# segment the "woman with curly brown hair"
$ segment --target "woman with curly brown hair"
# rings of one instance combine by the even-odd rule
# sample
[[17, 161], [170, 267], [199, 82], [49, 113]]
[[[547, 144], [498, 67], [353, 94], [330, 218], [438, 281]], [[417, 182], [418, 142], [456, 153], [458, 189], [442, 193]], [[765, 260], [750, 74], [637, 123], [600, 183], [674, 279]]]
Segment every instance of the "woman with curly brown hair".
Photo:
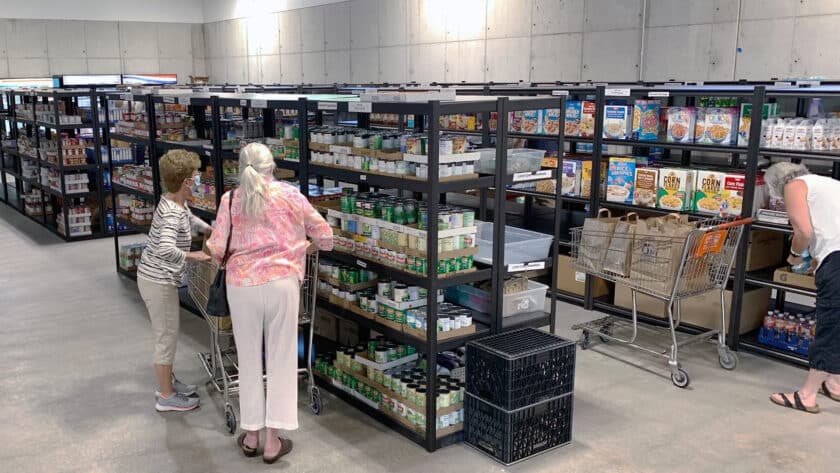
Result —
[[156, 410], [161, 412], [170, 411], [189, 411], [199, 406], [199, 398], [190, 396], [196, 394], [196, 386], [185, 384], [176, 379], [173, 373], [173, 364], [179, 327], [180, 309], [178, 289], [182, 282], [186, 261], [207, 261], [211, 257], [199, 251], [190, 252], [193, 229], [208, 234], [211, 226], [192, 215], [186, 203], [192, 188], [200, 178], [198, 170], [201, 164], [198, 154], [181, 150], [171, 150], [160, 159], [159, 165], [163, 184], [167, 191], [158, 203], [149, 233], [147, 246], [144, 250], [138, 268], [138, 288], [148, 310], [153, 330], [155, 342], [154, 364], [159, 388], [156, 393]]

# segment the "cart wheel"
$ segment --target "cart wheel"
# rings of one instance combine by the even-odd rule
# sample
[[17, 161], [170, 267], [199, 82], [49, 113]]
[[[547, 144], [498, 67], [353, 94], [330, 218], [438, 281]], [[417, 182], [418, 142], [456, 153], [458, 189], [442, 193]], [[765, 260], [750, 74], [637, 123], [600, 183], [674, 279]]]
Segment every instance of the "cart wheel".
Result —
[[232, 409], [229, 405], [225, 410], [225, 422], [226, 428], [229, 434], [233, 435], [236, 431], [237, 424], [237, 420], [235, 415]]
[[726, 370], [734, 370], [738, 364], [738, 360], [737, 355], [727, 348], [719, 353], [719, 362], [721, 367]]
[[323, 409], [323, 403], [321, 398], [319, 394], [313, 394], [311, 397], [311, 406], [312, 412], [316, 415], [320, 415]]
[[602, 343], [609, 343], [611, 340], [607, 337], [603, 335], [612, 336], [613, 332], [613, 328], [611, 324], [609, 325], [603, 326], [599, 331], [601, 335], [599, 335], [599, 339], [600, 339]]
[[674, 385], [680, 388], [686, 388], [690, 383], [690, 379], [688, 375], [682, 368], [678, 368], [676, 372], [672, 373], [671, 378]]
[[581, 347], [582, 350], [587, 350], [591, 345], [591, 337], [589, 332], [585, 331], [583, 331], [581, 335], [579, 343]]

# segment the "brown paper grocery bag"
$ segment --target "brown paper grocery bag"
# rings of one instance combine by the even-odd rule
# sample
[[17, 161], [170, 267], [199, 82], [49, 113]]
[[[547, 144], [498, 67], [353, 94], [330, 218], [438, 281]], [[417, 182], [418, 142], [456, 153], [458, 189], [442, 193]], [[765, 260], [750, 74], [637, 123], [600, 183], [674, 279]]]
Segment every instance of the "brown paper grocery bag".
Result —
[[602, 272], [603, 268], [604, 258], [609, 247], [615, 227], [620, 219], [617, 217], [612, 217], [609, 209], [600, 209], [597, 217], [585, 219], [581, 234], [578, 250], [578, 258], [577, 263], [579, 268], [596, 273]]
[[686, 216], [675, 217], [653, 218], [637, 222], [630, 265], [630, 280], [647, 292], [664, 296], [670, 295], [674, 285], [683, 255], [687, 236], [694, 228], [693, 224], [689, 223]]
[[603, 268], [605, 272], [608, 272], [620, 277], [628, 277], [631, 264], [631, 257], [635, 232], [638, 221], [638, 214], [634, 212], [630, 212], [616, 223], [610, 243], [605, 255]]

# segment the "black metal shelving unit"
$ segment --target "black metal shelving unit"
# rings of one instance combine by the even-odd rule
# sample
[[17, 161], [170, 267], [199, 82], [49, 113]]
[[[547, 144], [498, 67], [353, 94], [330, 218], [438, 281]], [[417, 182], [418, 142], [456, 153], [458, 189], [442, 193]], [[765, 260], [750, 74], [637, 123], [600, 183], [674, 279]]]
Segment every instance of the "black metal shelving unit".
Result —
[[[0, 184], [2, 184], [2, 192], [0, 196], [5, 203], [18, 211], [22, 211], [21, 195], [22, 191], [19, 154], [18, 155], [16, 146], [7, 146], [5, 144], [0, 147]], [[10, 145], [17, 136], [17, 130], [14, 117], [14, 107], [11, 106], [12, 98], [9, 92], [4, 91], [0, 96], [0, 141]]]
[[[4, 184], [4, 191], [7, 203], [31, 219], [66, 241], [77, 241], [105, 237], [105, 193], [103, 181], [101, 147], [103, 126], [100, 122], [100, 93], [94, 89], [86, 90], [42, 89], [24, 90], [11, 90], [6, 98], [9, 108], [8, 120], [12, 123], [9, 137], [18, 140], [16, 149], [4, 148], [3, 155], [13, 157], [13, 165], [4, 168], [3, 176], [5, 185], [8, 174], [15, 180], [15, 199], [8, 199], [8, 189]], [[61, 136], [80, 137], [83, 130], [90, 130], [93, 144], [93, 158], [88, 157], [84, 165], [66, 165], [62, 151]], [[91, 216], [91, 232], [72, 236], [69, 210], [78, 199], [85, 199], [87, 204], [95, 204], [91, 211], [98, 207], [98, 213]], [[41, 214], [30, 216], [22, 202], [23, 186], [18, 183], [26, 184], [40, 196]], [[85, 192], [67, 192], [66, 176], [71, 173], [87, 173], [89, 190]], [[41, 148], [42, 141], [54, 139], [56, 144], [57, 163], [50, 162], [46, 157], [46, 150]], [[89, 114], [81, 123], [62, 123], [62, 109], [69, 114], [76, 114], [87, 109]], [[59, 190], [42, 181], [42, 168], [53, 171], [59, 174]], [[20, 150], [20, 138], [25, 136], [33, 146], [35, 154], [26, 154]], [[36, 178], [24, 176], [22, 160], [35, 165]], [[60, 208], [64, 221], [57, 222], [57, 212]], [[54, 214], [45, 212], [48, 206], [53, 210]], [[82, 106], [86, 100], [89, 106]]]

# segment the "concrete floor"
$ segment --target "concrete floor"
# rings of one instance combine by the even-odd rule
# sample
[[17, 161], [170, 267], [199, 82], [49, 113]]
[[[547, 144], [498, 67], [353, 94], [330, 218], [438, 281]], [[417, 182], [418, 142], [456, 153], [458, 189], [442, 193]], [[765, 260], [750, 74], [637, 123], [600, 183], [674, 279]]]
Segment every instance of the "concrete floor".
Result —
[[[275, 469], [296, 472], [482, 472], [503, 471], [526, 472], [826, 472], [839, 470], [840, 404], [821, 397], [823, 414], [812, 415], [776, 408], [767, 401], [768, 393], [797, 386], [805, 371], [744, 353], [737, 372], [721, 371], [712, 347], [698, 346], [688, 350], [683, 363], [693, 379], [690, 390], [674, 389], [660, 360], [611, 346], [578, 354], [573, 444], [507, 469], [461, 444], [431, 454], [329, 395], [324, 414], [317, 418], [301, 403], [301, 429], [291, 434], [297, 447], [285, 461], [268, 468], [258, 459], [245, 459], [223, 429], [220, 396], [201, 387], [202, 408], [194, 413], [161, 415], [154, 411], [151, 331], [134, 282], [116, 276], [112, 239], [67, 244], [0, 204], [0, 315], [0, 351], [5, 359], [0, 368], [0, 472], [233, 472]], [[205, 379], [195, 354], [206, 347], [207, 331], [203, 321], [185, 312], [175, 368], [181, 378], [197, 383]], [[559, 313], [559, 333], [568, 335], [571, 324], [598, 315], [562, 304]]]

